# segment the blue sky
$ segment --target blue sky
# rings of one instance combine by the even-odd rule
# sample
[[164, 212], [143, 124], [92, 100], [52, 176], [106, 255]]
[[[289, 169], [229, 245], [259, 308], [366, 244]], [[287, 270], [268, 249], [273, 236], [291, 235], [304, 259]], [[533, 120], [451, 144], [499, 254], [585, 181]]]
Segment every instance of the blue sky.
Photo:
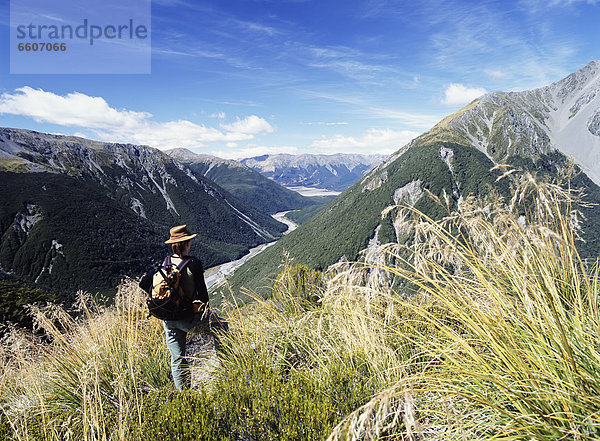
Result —
[[24, 128], [54, 133], [73, 134], [101, 140], [145, 144], [160, 148], [185, 147], [197, 152], [239, 158], [268, 153], [391, 153], [453, 111], [485, 92], [533, 89], [556, 81], [600, 56], [600, 0], [451, 1], [321, 0], [161, 0], [152, 2], [152, 62], [150, 74], [9, 74], [9, 2], [2, 1], [0, 58], [0, 126]]

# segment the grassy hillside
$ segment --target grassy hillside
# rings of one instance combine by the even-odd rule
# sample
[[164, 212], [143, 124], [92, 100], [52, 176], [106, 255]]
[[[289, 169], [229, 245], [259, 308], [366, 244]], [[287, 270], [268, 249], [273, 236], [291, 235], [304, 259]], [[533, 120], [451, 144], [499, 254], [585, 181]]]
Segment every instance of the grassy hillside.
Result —
[[[397, 158], [393, 158], [385, 167], [380, 167], [338, 197], [331, 203], [299, 228], [239, 268], [229, 280], [233, 292], [238, 292], [242, 286], [268, 295], [275, 276], [281, 268], [282, 263], [288, 260], [321, 270], [340, 260], [355, 261], [377, 233], [378, 242], [383, 244], [405, 239], [398, 236], [398, 229], [389, 218], [381, 219], [381, 212], [387, 207], [395, 204], [394, 193], [408, 184], [417, 182], [424, 191], [422, 197], [416, 201], [415, 208], [427, 214], [434, 220], [448, 213], [426, 196], [426, 191], [441, 199], [447, 194], [450, 209], [456, 209], [458, 201], [471, 195], [482, 196], [489, 194], [491, 189], [506, 197], [510, 191], [505, 179], [497, 182], [497, 178], [503, 173], [502, 169], [492, 170], [494, 163], [480, 151], [471, 147], [445, 142], [409, 148]], [[584, 175], [575, 173], [571, 180], [570, 185], [585, 192], [589, 206], [581, 207], [581, 240], [577, 244], [580, 253], [586, 258], [595, 260], [600, 253], [600, 239], [597, 233], [600, 229], [600, 188]], [[538, 155], [535, 159], [516, 156], [507, 158], [507, 163], [549, 179], [557, 176], [569, 167], [568, 158], [557, 152]], [[441, 154], [442, 148], [449, 155], [444, 159]], [[527, 209], [526, 205], [519, 205], [524, 213]]]
[[[171, 226], [176, 223], [187, 222], [190, 229], [200, 234], [193, 251], [207, 267], [241, 257], [246, 250], [260, 243], [256, 237], [246, 233], [250, 228], [230, 211], [222, 210], [213, 203], [213, 198], [204, 192], [196, 192], [180, 183], [179, 193], [171, 192], [173, 202], [179, 209], [179, 216], [175, 216], [164, 208], [164, 200], [145, 199], [146, 214], [150, 220], [138, 215], [121, 202], [119, 191], [111, 194], [101, 188], [92, 180], [52, 173], [14, 173], [0, 172], [0, 191], [2, 202], [0, 213], [0, 231], [4, 232], [0, 242], [0, 265], [6, 270], [11, 269], [15, 275], [57, 292], [85, 289], [93, 292], [115, 286], [124, 275], [143, 274], [153, 262], [161, 259], [169, 249], [163, 243]], [[275, 230], [284, 230], [284, 226], [262, 214]], [[130, 195], [123, 195], [127, 202]], [[228, 224], [228, 228], [217, 227]]]
[[301, 225], [309, 220], [322, 210], [326, 206], [337, 196], [318, 196], [316, 197], [311, 197], [311, 199], [315, 201], [315, 205], [312, 205], [299, 210], [295, 210], [290, 212], [285, 216], [297, 224]]
[[[57, 308], [37, 312], [37, 319], [54, 343], [46, 346], [26, 333], [13, 332], [1, 342], [3, 379], [0, 383], [0, 436], [5, 439], [38, 440], [198, 440], [242, 439], [250, 440], [442, 439], [446, 440], [491, 439], [519, 441], [558, 439], [597, 440], [600, 434], [600, 360], [598, 290], [598, 267], [584, 264], [575, 247], [577, 226], [573, 202], [579, 195], [554, 183], [541, 183], [525, 173], [512, 180], [514, 200], [529, 201], [525, 219], [519, 205], [492, 198], [465, 198], [461, 206], [435, 222], [409, 206], [414, 218], [401, 224], [408, 231], [419, 231], [418, 240], [409, 247], [397, 242], [380, 250], [387, 258], [384, 268], [342, 264], [323, 274], [298, 265], [286, 268], [277, 278], [271, 297], [240, 308], [230, 305], [222, 309], [230, 324], [230, 332], [220, 337], [224, 348], [217, 360], [214, 353], [196, 352], [198, 390], [176, 394], [169, 378], [169, 359], [160, 322], [147, 316], [140, 293], [131, 281], [122, 285], [114, 307], [100, 308], [82, 299], [77, 320]], [[379, 271], [408, 281], [399, 292], [363, 284], [365, 271]], [[396, 257], [407, 254], [418, 266], [407, 265]]]

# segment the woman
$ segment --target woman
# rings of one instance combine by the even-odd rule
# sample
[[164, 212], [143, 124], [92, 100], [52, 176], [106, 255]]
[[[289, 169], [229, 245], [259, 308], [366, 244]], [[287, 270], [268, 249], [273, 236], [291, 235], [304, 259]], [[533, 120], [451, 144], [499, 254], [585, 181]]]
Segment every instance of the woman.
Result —
[[[175, 387], [179, 390], [190, 387], [190, 380], [189, 367], [185, 361], [186, 339], [188, 332], [197, 327], [207, 328], [209, 332], [216, 330], [227, 330], [227, 323], [210, 311], [208, 293], [204, 279], [202, 264], [199, 259], [189, 255], [191, 240], [198, 234], [191, 234], [187, 229], [185, 224], [170, 229], [170, 237], [165, 243], [171, 245], [172, 253], [170, 259], [173, 264], [179, 266], [183, 260], [187, 260], [181, 271], [179, 283], [186, 298], [192, 301], [194, 313], [187, 318], [178, 320], [163, 320], [163, 325], [165, 330], [167, 347], [171, 355], [171, 369]], [[215, 346], [217, 346], [217, 337], [215, 336]]]

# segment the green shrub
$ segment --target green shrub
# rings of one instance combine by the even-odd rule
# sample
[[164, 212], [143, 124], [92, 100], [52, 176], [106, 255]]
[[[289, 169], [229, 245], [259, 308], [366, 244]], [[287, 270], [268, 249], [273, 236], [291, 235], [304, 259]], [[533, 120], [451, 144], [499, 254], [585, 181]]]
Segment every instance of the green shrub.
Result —
[[154, 402], [145, 409], [145, 419], [143, 427], [144, 439], [150, 441], [163, 441], [167, 439], [180, 441], [240, 439], [261, 441], [266, 440], [296, 441], [325, 439], [340, 419], [365, 402], [375, 392], [364, 384], [355, 371], [343, 364], [334, 369], [335, 376], [318, 380], [309, 377], [297, 370], [286, 372], [262, 365], [258, 359], [255, 365], [229, 369], [219, 378], [211, 391], [188, 391], [171, 395], [161, 403]]

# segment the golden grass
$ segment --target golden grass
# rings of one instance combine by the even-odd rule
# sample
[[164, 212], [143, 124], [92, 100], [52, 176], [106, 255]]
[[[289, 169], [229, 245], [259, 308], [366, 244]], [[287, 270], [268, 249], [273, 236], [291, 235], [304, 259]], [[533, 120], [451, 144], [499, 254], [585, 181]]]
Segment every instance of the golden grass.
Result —
[[51, 341], [49, 345], [23, 333], [9, 337], [4, 346], [1, 392], [3, 410], [18, 439], [64, 439], [70, 437], [86, 440], [131, 439], [131, 421], [138, 421], [141, 425], [143, 401], [148, 390], [163, 388], [168, 382], [169, 359], [165, 348], [162, 328], [157, 320], [149, 320], [143, 299], [134, 280], [121, 284], [113, 308], [101, 307], [82, 295], [78, 301], [76, 318], [61, 307], [54, 306], [43, 310], [33, 309], [38, 325]]
[[[597, 439], [600, 435], [600, 318], [598, 308], [598, 266], [587, 266], [577, 253], [576, 242], [580, 216], [575, 207], [581, 195], [556, 183], [538, 182], [532, 175], [525, 173], [514, 180], [513, 198], [508, 202], [496, 197], [483, 201], [472, 198], [463, 201], [459, 208], [440, 221], [435, 221], [412, 209], [412, 216], [399, 215], [406, 231], [412, 231], [414, 241], [409, 245], [388, 244], [382, 247], [390, 263], [384, 269], [418, 294], [407, 302], [397, 295], [388, 299], [411, 310], [427, 332], [407, 334], [404, 329], [389, 329], [403, 338], [415, 342], [428, 363], [414, 369], [412, 375], [404, 378], [345, 421], [335, 431], [330, 439], [351, 438], [365, 429], [360, 416], [368, 415], [377, 422], [381, 415], [395, 414], [388, 404], [391, 396], [404, 401], [407, 391], [418, 396], [422, 436], [444, 439]], [[422, 299], [429, 299], [445, 312], [443, 316], [423, 306]], [[407, 436], [406, 428], [397, 423], [396, 429]], [[431, 333], [426, 326], [433, 326], [437, 332]]]

